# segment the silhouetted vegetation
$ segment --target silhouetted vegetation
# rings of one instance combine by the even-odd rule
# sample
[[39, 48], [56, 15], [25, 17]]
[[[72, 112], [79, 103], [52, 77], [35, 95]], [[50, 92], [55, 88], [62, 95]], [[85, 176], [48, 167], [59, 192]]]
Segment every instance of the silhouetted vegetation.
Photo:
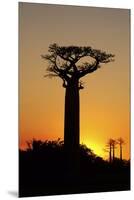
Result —
[[113, 163], [111, 163], [96, 155], [91, 149], [86, 147], [86, 145], [79, 145], [79, 170], [76, 174], [71, 166], [68, 162], [67, 155], [64, 148], [64, 143], [60, 139], [53, 141], [48, 141], [34, 140], [30, 142], [27, 142], [27, 150], [19, 150], [19, 163], [20, 169], [19, 174], [20, 182], [19, 187], [19, 191], [20, 197], [29, 196], [47, 195], [62, 194], [82, 193], [93, 192], [113, 191], [128, 190], [130, 189], [130, 161], [122, 160], [115, 158]]
[[125, 144], [125, 140], [124, 142], [123, 138], [119, 137], [121, 138], [118, 138], [117, 143], [119, 144], [120, 150], [120, 160], [124, 159], [123, 158], [123, 154], [122, 156], [123, 152], [122, 154], [123, 145]]

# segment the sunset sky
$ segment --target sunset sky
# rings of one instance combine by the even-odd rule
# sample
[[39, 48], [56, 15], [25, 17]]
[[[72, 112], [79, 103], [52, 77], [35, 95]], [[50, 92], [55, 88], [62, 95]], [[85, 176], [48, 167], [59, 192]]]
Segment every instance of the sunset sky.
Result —
[[[108, 154], [103, 149], [106, 143], [109, 138], [117, 139], [118, 137], [122, 137], [126, 143], [123, 148], [123, 157], [129, 160], [130, 128], [130, 10], [126, 9], [118, 9], [98, 8], [84, 7], [64, 6], [27, 3], [19, 3], [19, 74], [20, 82], [19, 107], [20, 115], [19, 122], [20, 148], [26, 148], [26, 142], [34, 138], [43, 140], [50, 139], [50, 140], [59, 138], [63, 139], [64, 135], [64, 102], [65, 90], [62, 86], [62, 81], [57, 78], [44, 78], [48, 64], [47, 62], [41, 59], [41, 54], [47, 54], [49, 45], [56, 42], [59, 46], [79, 45], [77, 46], [91, 46], [94, 48], [103, 50], [109, 53], [115, 54], [115, 61], [104, 65], [99, 69], [83, 78], [85, 88], [80, 91], [80, 142], [85, 144], [92, 149], [97, 154], [107, 159]], [[117, 147], [115, 155], [119, 156], [119, 151]]]

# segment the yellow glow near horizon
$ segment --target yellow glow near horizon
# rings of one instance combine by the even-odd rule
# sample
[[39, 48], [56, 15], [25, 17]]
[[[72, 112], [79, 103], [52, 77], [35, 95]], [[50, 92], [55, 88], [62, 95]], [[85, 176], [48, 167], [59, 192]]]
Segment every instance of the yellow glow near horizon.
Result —
[[83, 141], [83, 144], [87, 144], [85, 145], [92, 150], [93, 150], [93, 151], [97, 156], [104, 157], [104, 153], [102, 147], [103, 147], [102, 144], [97, 143], [94, 141], [90, 142], [92, 141], [88, 142], [90, 141]]

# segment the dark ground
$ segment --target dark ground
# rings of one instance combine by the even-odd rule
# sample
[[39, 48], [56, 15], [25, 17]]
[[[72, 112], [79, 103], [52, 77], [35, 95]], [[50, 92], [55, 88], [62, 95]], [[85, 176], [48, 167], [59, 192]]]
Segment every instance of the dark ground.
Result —
[[29, 148], [25, 151], [20, 150], [19, 155], [19, 196], [21, 197], [51, 195], [69, 194], [80, 193], [100, 192], [113, 191], [117, 191], [130, 190], [130, 162], [125, 160], [121, 161], [117, 159], [112, 163], [105, 161], [100, 157], [96, 156], [90, 149], [83, 145], [80, 146], [80, 154], [79, 169], [77, 173], [76, 170], [73, 170], [73, 164], [69, 165], [68, 160], [64, 151], [64, 146], [63, 142], [59, 140], [55, 141], [47, 141], [43, 142], [34, 140], [30, 145], [29, 143]]

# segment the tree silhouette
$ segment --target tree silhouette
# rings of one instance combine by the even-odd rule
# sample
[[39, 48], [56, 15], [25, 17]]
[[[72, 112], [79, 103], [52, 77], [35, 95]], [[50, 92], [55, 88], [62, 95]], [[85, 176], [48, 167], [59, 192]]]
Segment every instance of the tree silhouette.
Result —
[[125, 143], [124, 140], [120, 137], [119, 139], [118, 137], [117, 143], [119, 144], [120, 148], [120, 159], [122, 162], [122, 145], [126, 144]]
[[115, 159], [115, 150], [117, 143], [117, 141], [113, 139], [112, 140], [112, 144], [113, 156], [113, 162]]
[[108, 152], [109, 152], [109, 161], [111, 164], [112, 160], [112, 155], [113, 143], [113, 139], [110, 138], [107, 143], [106, 145], [106, 149], [103, 149]]
[[[49, 46], [49, 54], [45, 55], [42, 55], [42, 58], [48, 61], [49, 61], [49, 65], [47, 69], [48, 73], [45, 77], [47, 76], [52, 77], [57, 77], [61, 78], [63, 82], [63, 86], [66, 90], [65, 99], [65, 105], [64, 128], [64, 143], [65, 149], [67, 152], [71, 152], [70, 156], [71, 155], [75, 158], [77, 158], [78, 153], [79, 149], [79, 133], [80, 125], [79, 120], [80, 122], [79, 115], [80, 111], [79, 110], [79, 91], [84, 88], [83, 83], [80, 79], [88, 74], [92, 73], [99, 69], [101, 66], [101, 64], [105, 64], [110, 62], [114, 60], [113, 59], [114, 55], [110, 54], [108, 54], [105, 52], [97, 49], [93, 49], [93, 48], [89, 46], [85, 47], [77, 46], [58, 46], [58, 45], [54, 43]], [[90, 62], [82, 62], [83, 58], [88, 60], [88, 56], [90, 58]]]

